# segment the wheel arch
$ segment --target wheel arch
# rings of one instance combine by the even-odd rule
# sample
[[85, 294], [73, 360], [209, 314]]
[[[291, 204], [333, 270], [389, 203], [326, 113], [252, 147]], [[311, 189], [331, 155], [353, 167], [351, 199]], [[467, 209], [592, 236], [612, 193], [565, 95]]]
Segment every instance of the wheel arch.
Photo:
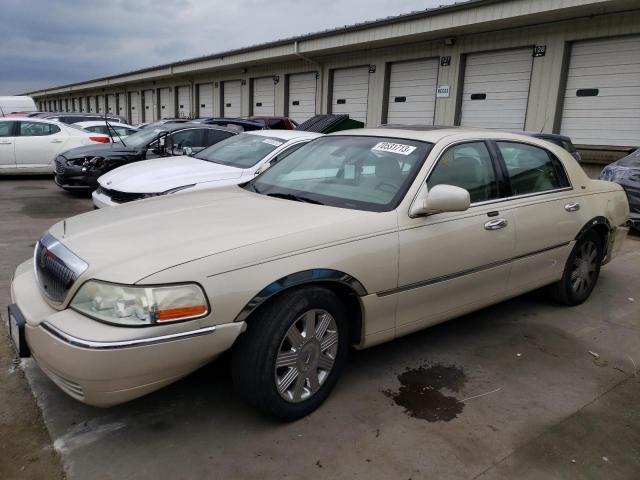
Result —
[[588, 231], [595, 231], [602, 241], [603, 257], [606, 259], [608, 247], [608, 239], [612, 228], [608, 219], [603, 216], [598, 216], [589, 220], [579, 231], [575, 238], [577, 240]]
[[363, 284], [353, 276], [337, 270], [329, 269], [311, 269], [287, 275], [269, 284], [254, 296], [243, 308], [233, 321], [248, 321], [266, 305], [292, 289], [308, 286], [322, 286], [332, 291], [342, 302], [347, 311], [349, 326], [350, 343], [360, 343], [362, 334], [363, 307], [360, 301], [360, 297], [367, 295], [367, 291]]

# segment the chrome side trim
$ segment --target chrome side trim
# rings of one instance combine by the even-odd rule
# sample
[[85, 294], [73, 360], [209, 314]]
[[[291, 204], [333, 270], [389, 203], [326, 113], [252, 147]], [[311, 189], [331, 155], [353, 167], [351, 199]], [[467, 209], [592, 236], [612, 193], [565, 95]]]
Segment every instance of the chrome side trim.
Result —
[[326, 282], [331, 283], [338, 283], [346, 286], [352, 290], [357, 296], [364, 296], [368, 294], [363, 284], [350, 275], [336, 270], [328, 269], [312, 269], [291, 274], [281, 278], [273, 282], [264, 288], [249, 301], [235, 318], [233, 322], [240, 322], [246, 320], [253, 311], [260, 305], [274, 295], [286, 289], [305, 284]]
[[41, 327], [59, 339], [70, 345], [83, 348], [98, 350], [104, 350], [126, 348], [141, 346], [145, 346], [205, 335], [215, 332], [216, 326], [206, 327], [191, 331], [146, 338], [122, 341], [109, 341], [105, 342], [84, 340], [63, 332], [48, 322], [42, 322]]
[[494, 262], [480, 266], [453, 273], [440, 276], [391, 289], [382, 291], [376, 293], [376, 296], [382, 297], [438, 283], [460, 277], [510, 263], [517, 260], [563, 247], [569, 245], [571, 242], [564, 242], [564, 243], [549, 247], [525, 254], [524, 254], [507, 259]]

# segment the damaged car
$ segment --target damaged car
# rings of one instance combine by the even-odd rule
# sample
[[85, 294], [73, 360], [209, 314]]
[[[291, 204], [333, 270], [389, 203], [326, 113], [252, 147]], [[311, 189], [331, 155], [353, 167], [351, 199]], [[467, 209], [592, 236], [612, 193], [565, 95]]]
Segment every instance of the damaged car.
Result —
[[601, 173], [600, 179], [617, 183], [623, 187], [628, 199], [630, 210], [630, 224], [636, 231], [640, 231], [640, 149], [637, 149], [629, 155], [621, 159], [606, 166]]

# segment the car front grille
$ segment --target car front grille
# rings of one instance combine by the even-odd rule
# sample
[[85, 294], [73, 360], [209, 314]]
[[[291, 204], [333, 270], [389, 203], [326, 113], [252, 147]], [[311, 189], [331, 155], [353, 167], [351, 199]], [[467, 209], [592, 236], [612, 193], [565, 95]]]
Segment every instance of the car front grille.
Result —
[[114, 190], [107, 189], [101, 186], [99, 186], [97, 190], [97, 194], [102, 194], [108, 197], [115, 203], [126, 203], [144, 198], [149, 194], [125, 192]]
[[55, 303], [62, 303], [66, 297], [69, 290], [78, 277], [87, 269], [88, 265], [82, 260], [72, 253], [50, 234], [45, 234], [36, 245], [34, 256], [34, 266], [38, 282], [41, 290], [45, 296]]
[[65, 170], [65, 163], [64, 159], [60, 158], [56, 158], [55, 163], [55, 173], [59, 175], [60, 175], [64, 174]]

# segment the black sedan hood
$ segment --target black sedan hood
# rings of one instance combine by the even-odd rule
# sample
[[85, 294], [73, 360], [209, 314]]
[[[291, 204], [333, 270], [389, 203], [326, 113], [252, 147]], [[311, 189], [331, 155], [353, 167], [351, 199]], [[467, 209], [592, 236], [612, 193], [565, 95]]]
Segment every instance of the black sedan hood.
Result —
[[74, 148], [63, 153], [63, 156], [68, 159], [99, 156], [102, 157], [108, 157], [112, 155], [130, 155], [139, 153], [138, 149], [131, 147], [126, 147], [119, 142], [115, 143], [103, 144], [85, 146]]

